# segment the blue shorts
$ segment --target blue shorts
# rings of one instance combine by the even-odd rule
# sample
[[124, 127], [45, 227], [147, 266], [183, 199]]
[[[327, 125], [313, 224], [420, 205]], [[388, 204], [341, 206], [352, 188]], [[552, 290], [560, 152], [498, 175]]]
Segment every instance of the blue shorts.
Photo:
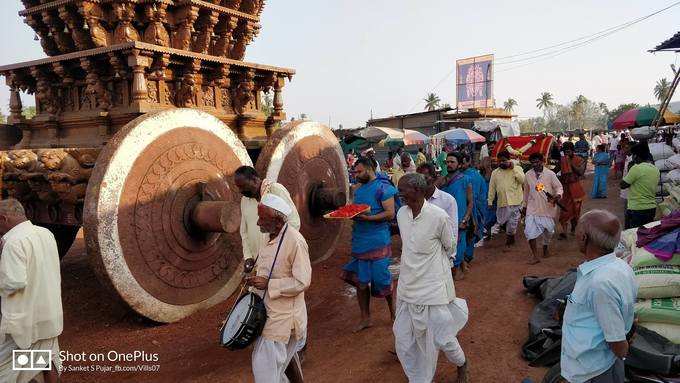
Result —
[[385, 297], [392, 294], [392, 279], [391, 274], [388, 268], [391, 263], [391, 258], [389, 257], [376, 260], [363, 260], [352, 257], [351, 261], [343, 267], [343, 272], [342, 279], [351, 285], [357, 288], [363, 288], [370, 286], [372, 296], [377, 297]]

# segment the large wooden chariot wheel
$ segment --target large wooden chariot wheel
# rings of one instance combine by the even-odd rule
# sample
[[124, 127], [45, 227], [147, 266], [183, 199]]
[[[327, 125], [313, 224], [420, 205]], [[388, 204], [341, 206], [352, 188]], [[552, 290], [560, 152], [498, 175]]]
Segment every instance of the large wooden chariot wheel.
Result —
[[232, 294], [241, 280], [242, 248], [238, 229], [240, 222], [240, 195], [233, 182], [233, 174], [240, 165], [253, 165], [244, 146], [230, 128], [212, 115], [192, 109], [176, 109], [139, 117], [118, 131], [101, 152], [88, 185], [84, 210], [84, 232], [88, 251], [99, 279], [139, 314], [159, 322], [172, 322], [224, 300]]
[[333, 254], [341, 233], [342, 223], [338, 220], [328, 220], [323, 218], [323, 214], [345, 204], [349, 190], [349, 184], [345, 159], [337, 139], [329, 128], [317, 122], [307, 121], [294, 121], [274, 132], [262, 150], [257, 160], [256, 169], [260, 175], [265, 175], [268, 180], [278, 182], [285, 186], [290, 193], [299, 213], [301, 221], [301, 231], [308, 244], [311, 259], [316, 262], [324, 260]]

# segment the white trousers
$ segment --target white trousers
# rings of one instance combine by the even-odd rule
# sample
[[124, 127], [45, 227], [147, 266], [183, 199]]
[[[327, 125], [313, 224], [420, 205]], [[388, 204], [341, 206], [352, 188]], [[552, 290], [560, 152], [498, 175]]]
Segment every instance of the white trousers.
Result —
[[525, 235], [528, 240], [536, 239], [543, 236], [542, 245], [548, 245], [551, 238], [555, 231], [555, 226], [554, 219], [550, 217], [527, 215], [525, 221]]
[[255, 341], [252, 357], [252, 367], [255, 383], [288, 383], [289, 381], [285, 374], [286, 369], [294, 356], [296, 352], [300, 351], [305, 344], [305, 337], [297, 339], [292, 334], [287, 344], [271, 340], [261, 336]]
[[499, 207], [497, 209], [497, 223], [506, 225], [506, 233], [510, 235], [515, 235], [521, 216], [521, 205], [512, 205], [511, 206]]
[[435, 374], [439, 351], [443, 351], [449, 361], [459, 367], [465, 364], [465, 355], [456, 337], [458, 332], [464, 327], [468, 318], [468, 309], [465, 300], [457, 298], [449, 304], [429, 306], [398, 302], [396, 316], [393, 328], [396, 352], [405, 373], [410, 383], [431, 383]]

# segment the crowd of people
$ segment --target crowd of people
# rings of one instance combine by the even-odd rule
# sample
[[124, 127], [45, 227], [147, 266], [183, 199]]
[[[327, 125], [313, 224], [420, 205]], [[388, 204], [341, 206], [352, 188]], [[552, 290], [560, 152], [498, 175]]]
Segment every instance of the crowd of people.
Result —
[[[598, 360], [608, 366], [598, 371], [578, 366], [584, 357], [566, 350], [567, 370], [564, 374], [573, 382], [584, 382], [600, 375], [610, 374], [618, 383], [621, 365], [607, 363], [623, 353], [620, 343], [630, 330], [630, 302], [635, 302], [633, 272], [623, 270], [612, 254], [622, 229], [641, 226], [653, 221], [655, 216], [659, 175], [646, 141], [636, 142], [626, 132], [612, 136], [600, 131], [589, 141], [582, 133], [577, 141], [569, 137], [557, 137], [548, 159], [541, 153], [531, 153], [527, 172], [508, 150], [499, 150], [496, 161], [484, 160], [475, 165], [469, 150], [447, 151], [443, 156], [445, 166], [441, 166], [441, 158], [429, 159], [419, 149], [416, 167], [408, 153], [400, 148], [384, 164], [385, 172], [381, 172], [374, 150], [369, 148], [350, 167], [355, 178], [354, 203], [371, 205], [370, 212], [355, 219], [352, 235], [352, 260], [345, 268], [344, 280], [357, 288], [361, 315], [358, 331], [370, 326], [369, 297], [385, 297], [392, 316], [398, 355], [409, 381], [428, 382], [434, 372], [431, 356], [418, 354], [413, 344], [419, 342], [421, 350], [443, 350], [450, 361], [460, 368], [459, 375], [465, 381], [467, 374], [464, 354], [452, 335], [440, 335], [439, 304], [452, 305], [446, 312], [456, 314], [461, 306], [454, 295], [430, 305], [427, 300], [411, 299], [407, 289], [416, 287], [428, 292], [455, 290], [448, 286], [448, 276], [441, 277], [441, 263], [435, 272], [431, 270], [430, 259], [446, 258], [452, 281], [463, 279], [474, 259], [474, 250], [499, 229], [505, 232], [505, 247], [515, 247], [515, 236], [522, 220], [531, 252], [530, 265], [550, 256], [549, 246], [552, 236], [559, 230], [558, 240], [572, 239], [583, 243], [582, 251], [593, 264], [606, 264], [614, 270], [604, 278], [616, 276], [615, 291], [620, 286], [626, 294], [625, 301], [611, 302], [604, 297], [598, 303], [624, 307], [627, 311], [610, 317], [615, 326], [604, 325], [594, 333], [605, 334], [601, 342], [615, 334], [617, 338], [608, 354]], [[607, 182], [608, 178], [620, 179], [620, 187], [624, 194], [625, 226], [610, 212], [598, 211], [582, 214], [582, 207], [587, 195], [583, 182], [589, 162], [594, 172], [592, 199], [607, 198]], [[393, 306], [389, 267], [397, 257], [391, 253], [391, 222], [396, 214], [401, 237], [402, 249], [396, 315]], [[466, 320], [453, 314], [447, 326], [458, 330]], [[597, 316], [605, 308], [567, 316], [588, 316], [598, 326]], [[611, 172], [612, 159], [624, 158], [624, 164]], [[414, 316], [413, 304], [425, 307], [427, 313]], [[414, 203], [416, 191], [422, 192], [424, 202]], [[452, 228], [450, 232], [439, 227], [445, 221]], [[582, 339], [584, 334], [576, 333], [571, 339]], [[431, 275], [440, 275], [438, 281], [430, 281]], [[428, 360], [427, 368], [423, 367], [423, 360]]]
[[[596, 175], [591, 198], [607, 198], [608, 170], [613, 157], [617, 163], [623, 157], [623, 166], [614, 169], [626, 198], [625, 227], [638, 227], [654, 220], [659, 175], [647, 142], [634, 142], [625, 133], [617, 138], [599, 134], [594, 137], [595, 152], [582, 134], [577, 142], [558, 137], [548, 159], [541, 153], [531, 153], [527, 172], [508, 150], [500, 150], [493, 162], [488, 156], [475, 164], [472, 152], [464, 150], [450, 151], [430, 159], [421, 148], [414, 159], [401, 148], [386, 163], [389, 172], [383, 172], [371, 148], [350, 162], [353, 203], [369, 205], [370, 210], [353, 218], [350, 261], [342, 268], [342, 279], [356, 288], [359, 311], [356, 333], [371, 326], [370, 298], [384, 298], [392, 320], [396, 353], [410, 382], [431, 382], [435, 374], [439, 350], [458, 368], [458, 383], [470, 382], [469, 363], [456, 337], [468, 320], [467, 303], [456, 296], [454, 282], [469, 273], [476, 249], [498, 231], [504, 231], [506, 248], [516, 246], [516, 234], [524, 219], [524, 233], [531, 249], [530, 265], [550, 255], [549, 244], [559, 222], [561, 240], [572, 236], [587, 261], [580, 266], [576, 287], [567, 305], [564, 323], [565, 338], [562, 351], [563, 376], [571, 382], [622, 382], [620, 359], [626, 355], [636, 289], [630, 268], [613, 254], [623, 226], [612, 213], [598, 210], [580, 214], [586, 194], [582, 182], [588, 162], [592, 161]], [[301, 360], [307, 341], [307, 312], [304, 295], [311, 283], [312, 270], [306, 240], [300, 232], [300, 218], [291, 196], [283, 185], [263, 178], [249, 165], [235, 171], [234, 182], [241, 194], [241, 232], [247, 285], [263, 296], [268, 318], [252, 352], [252, 368], [256, 383], [302, 381]], [[54, 237], [48, 230], [33, 225], [27, 218], [21, 204], [12, 198], [0, 201], [0, 232], [3, 236], [0, 263], [1, 330], [4, 336], [0, 343], [0, 382], [27, 382], [39, 375], [47, 382], [58, 381], [59, 349], [57, 338], [63, 329], [58, 251]], [[45, 372], [11, 370], [13, 349], [45, 349], [53, 351], [53, 369]], [[392, 240], [396, 234], [401, 237], [401, 255], [392, 254]], [[399, 263], [399, 281], [395, 300], [393, 266]]]

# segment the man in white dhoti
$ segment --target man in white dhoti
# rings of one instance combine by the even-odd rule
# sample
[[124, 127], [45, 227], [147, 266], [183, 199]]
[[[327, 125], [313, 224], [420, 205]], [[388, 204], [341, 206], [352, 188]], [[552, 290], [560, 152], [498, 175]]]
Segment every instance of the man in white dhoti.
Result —
[[243, 256], [246, 261], [247, 271], [251, 271], [254, 264], [254, 258], [257, 254], [259, 250], [268, 240], [267, 235], [261, 232], [256, 223], [258, 219], [257, 207], [262, 197], [266, 194], [271, 193], [281, 198], [286, 201], [290, 208], [290, 212], [287, 216], [287, 224], [298, 230], [300, 229], [300, 217], [288, 191], [283, 185], [261, 178], [253, 167], [249, 166], [242, 166], [236, 170], [234, 180], [236, 185], [243, 197], [240, 204], [241, 210], [241, 217], [240, 232], [242, 240]]
[[533, 168], [525, 174], [523, 212], [526, 217], [525, 222], [525, 235], [529, 242], [533, 258], [527, 263], [534, 264], [541, 262], [538, 256], [537, 239], [542, 238], [542, 249], [544, 258], [549, 257], [548, 246], [551, 238], [555, 231], [555, 224], [554, 220], [558, 213], [556, 203], [563, 196], [563, 187], [554, 172], [544, 167], [544, 156], [540, 153], [532, 153], [529, 158]]
[[252, 357], [252, 367], [256, 383], [287, 383], [286, 369], [291, 364], [297, 377], [294, 381], [301, 381], [302, 373], [297, 354], [305, 344], [307, 329], [307, 314], [304, 294], [311, 282], [311, 268], [307, 243], [296, 228], [286, 223], [286, 219], [291, 213], [289, 203], [274, 194], [265, 194], [258, 206], [258, 225], [264, 233], [268, 234], [268, 240], [258, 253], [256, 264], [256, 276], [246, 278], [247, 284], [261, 291], [267, 311], [267, 319], [262, 334], [255, 342]]
[[398, 186], [400, 195], [406, 204], [397, 215], [402, 241], [402, 250], [400, 274], [397, 293], [398, 298], [396, 317], [393, 327], [396, 351], [405, 373], [411, 383], [431, 383], [435, 374], [439, 350], [443, 351], [449, 361], [458, 367], [457, 383], [469, 382], [468, 367], [464, 353], [456, 337], [467, 321], [468, 313], [465, 300], [456, 298], [454, 286], [447, 254], [452, 253], [454, 234], [447, 213], [425, 200], [427, 184], [423, 175], [416, 173], [403, 176]]
[[[57, 382], [59, 378], [58, 372], [60, 368], [59, 349], [57, 338], [63, 331], [63, 313], [62, 309], [60, 268], [58, 250], [55, 238], [49, 230], [33, 225], [26, 217], [22, 205], [15, 199], [0, 200], [0, 234], [2, 234], [2, 252], [0, 256], [0, 304], [2, 308], [2, 315], [0, 319], [0, 383], [24, 383], [34, 380], [38, 382]], [[13, 371], [13, 350], [52, 350], [51, 361], [47, 360], [42, 367], [52, 366], [50, 371]], [[21, 360], [17, 359], [17, 367], [30, 367], [21, 365]]]

